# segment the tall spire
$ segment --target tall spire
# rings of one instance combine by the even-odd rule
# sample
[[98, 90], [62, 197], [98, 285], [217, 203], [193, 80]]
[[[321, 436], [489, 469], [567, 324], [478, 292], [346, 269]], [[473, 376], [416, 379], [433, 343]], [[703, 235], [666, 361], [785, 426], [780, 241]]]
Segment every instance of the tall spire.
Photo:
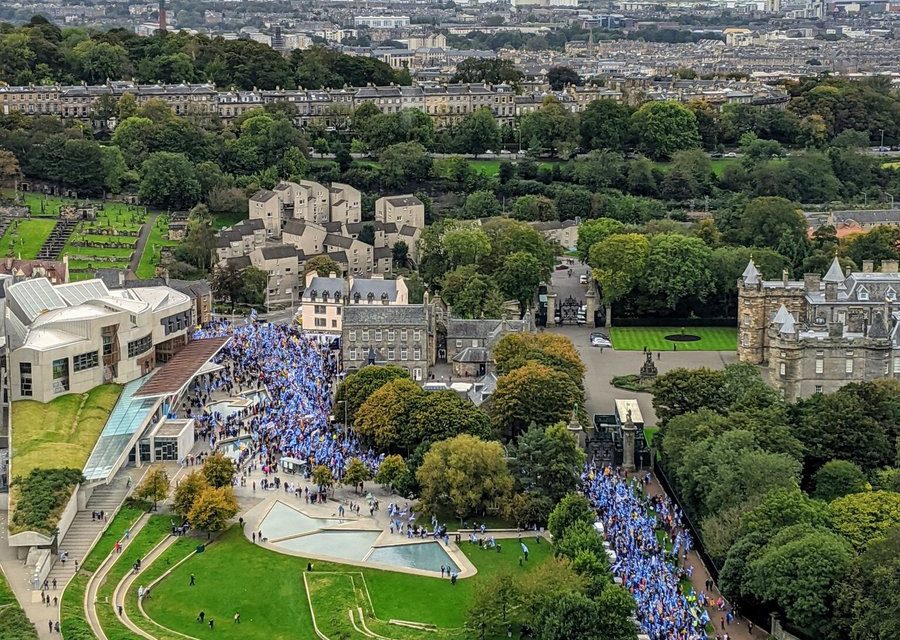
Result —
[[835, 256], [826, 274], [823, 278], [823, 282], [843, 283], [845, 279], [845, 276], [840, 265], [838, 258]]

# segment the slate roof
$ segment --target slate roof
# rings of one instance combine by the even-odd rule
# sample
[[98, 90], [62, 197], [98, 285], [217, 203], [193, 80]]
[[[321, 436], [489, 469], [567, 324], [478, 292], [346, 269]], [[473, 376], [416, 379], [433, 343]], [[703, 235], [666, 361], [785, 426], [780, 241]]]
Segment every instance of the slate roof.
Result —
[[250, 199], [251, 201], [258, 202], [266, 202], [272, 198], [276, 197], [276, 193], [274, 191], [268, 190], [263, 189], [255, 193]]
[[363, 301], [367, 300], [369, 293], [373, 294], [375, 300], [379, 301], [383, 300], [383, 294], [387, 294], [387, 300], [391, 302], [396, 302], [398, 289], [396, 280], [387, 280], [376, 278], [367, 279], [361, 278], [354, 278], [349, 293], [350, 299], [354, 300], [357, 293], [360, 295], [360, 300]]
[[354, 326], [385, 325], [427, 327], [427, 317], [424, 305], [361, 305], [350, 305], [344, 308], [343, 314], [343, 327]]

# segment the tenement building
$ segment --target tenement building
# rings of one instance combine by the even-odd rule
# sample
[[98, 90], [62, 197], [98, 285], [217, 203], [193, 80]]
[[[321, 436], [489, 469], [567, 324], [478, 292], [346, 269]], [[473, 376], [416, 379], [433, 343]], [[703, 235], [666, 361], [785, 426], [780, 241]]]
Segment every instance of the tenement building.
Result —
[[872, 261], [864, 261], [862, 271], [845, 275], [836, 257], [825, 275], [807, 274], [802, 281], [789, 280], [786, 273], [780, 281], [763, 280], [752, 260], [738, 282], [739, 304], [739, 337], [738, 354], [741, 361], [768, 366], [768, 381], [788, 399], [806, 397], [815, 393], [830, 393], [848, 383], [885, 378], [900, 379], [900, 308], [896, 303], [900, 285], [897, 260], [883, 260], [880, 271], [876, 272]]

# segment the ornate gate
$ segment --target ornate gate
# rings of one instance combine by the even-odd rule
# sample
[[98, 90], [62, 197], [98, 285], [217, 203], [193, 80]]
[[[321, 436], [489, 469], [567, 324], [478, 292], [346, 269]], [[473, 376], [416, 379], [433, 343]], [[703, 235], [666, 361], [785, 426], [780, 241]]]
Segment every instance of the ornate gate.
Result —
[[561, 324], [576, 324], [578, 313], [581, 307], [581, 305], [574, 297], [570, 296], [558, 306], [557, 315]]

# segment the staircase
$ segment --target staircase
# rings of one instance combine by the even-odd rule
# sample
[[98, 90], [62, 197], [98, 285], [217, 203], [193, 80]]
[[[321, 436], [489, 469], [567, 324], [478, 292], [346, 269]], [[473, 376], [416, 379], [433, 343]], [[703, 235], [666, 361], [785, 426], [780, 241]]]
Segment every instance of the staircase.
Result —
[[78, 224], [78, 220], [73, 220], [61, 218], [57, 221], [51, 233], [45, 241], [37, 255], [37, 259], [50, 260], [54, 260], [58, 259], [66, 243]]
[[48, 577], [50, 583], [56, 578], [58, 590], [62, 590], [75, 573], [75, 559], [81, 564], [94, 542], [105, 529], [105, 523], [92, 519], [91, 514], [95, 511], [103, 511], [111, 520], [114, 513], [127, 495], [127, 478], [120, 476], [107, 485], [101, 485], [95, 488], [83, 511], [79, 511], [58, 547], [59, 551], [68, 551], [68, 562], [62, 563], [57, 559]]

